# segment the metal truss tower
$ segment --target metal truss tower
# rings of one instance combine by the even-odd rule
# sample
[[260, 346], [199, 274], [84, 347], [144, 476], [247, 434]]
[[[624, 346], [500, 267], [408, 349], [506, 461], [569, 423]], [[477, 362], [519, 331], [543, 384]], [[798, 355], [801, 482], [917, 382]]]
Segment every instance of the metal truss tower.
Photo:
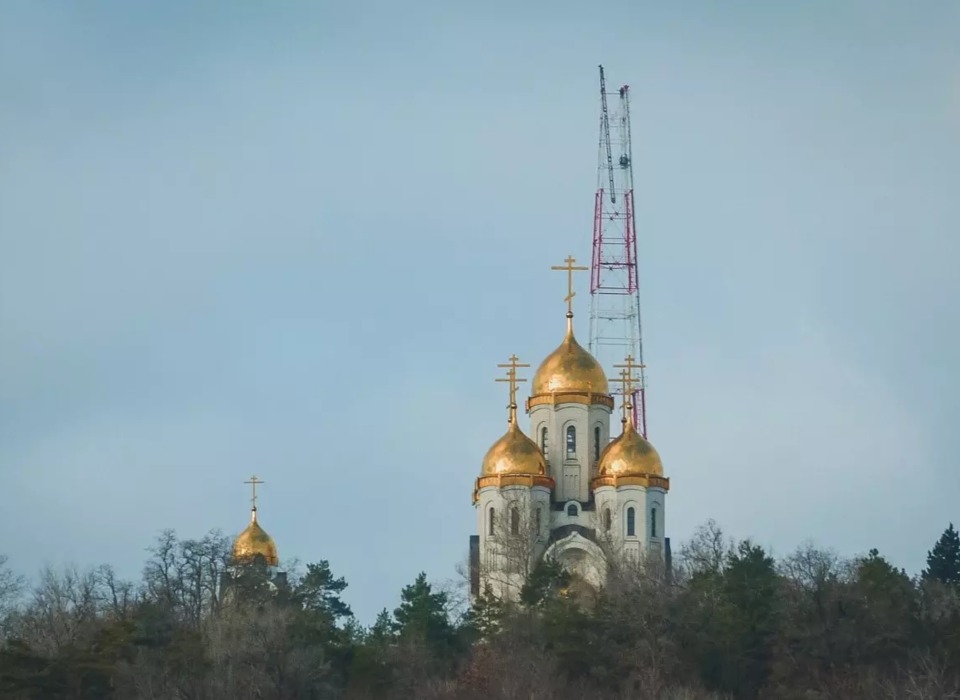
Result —
[[613, 366], [620, 363], [628, 356], [632, 356], [638, 367], [638, 381], [633, 390], [634, 423], [646, 438], [647, 432], [646, 381], [643, 354], [638, 274], [629, 100], [629, 87], [625, 85], [614, 93], [607, 93], [603, 66], [600, 66], [601, 115], [593, 230], [591, 281], [590, 351], [607, 371], [613, 374]]

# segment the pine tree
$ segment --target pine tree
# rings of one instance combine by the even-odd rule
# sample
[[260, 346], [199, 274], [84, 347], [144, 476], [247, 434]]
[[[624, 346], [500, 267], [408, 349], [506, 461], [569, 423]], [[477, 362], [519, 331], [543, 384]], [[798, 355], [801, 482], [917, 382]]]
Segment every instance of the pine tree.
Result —
[[960, 535], [951, 522], [931, 551], [927, 554], [927, 567], [922, 574], [924, 580], [934, 580], [949, 585], [960, 585]]

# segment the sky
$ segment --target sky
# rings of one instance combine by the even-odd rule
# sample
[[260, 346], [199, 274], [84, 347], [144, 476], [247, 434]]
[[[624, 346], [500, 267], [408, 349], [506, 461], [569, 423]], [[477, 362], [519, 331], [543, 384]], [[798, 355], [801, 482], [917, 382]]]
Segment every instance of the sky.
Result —
[[[166, 527], [193, 538], [215, 528], [236, 535], [248, 522], [248, 476], [261, 476], [260, 517], [285, 560], [327, 561], [350, 584], [344, 596], [364, 623], [398, 602], [400, 589], [424, 570], [433, 581], [456, 581], [476, 522], [470, 494], [485, 450], [504, 432], [506, 395], [496, 365], [513, 353], [536, 366], [563, 338], [565, 279], [548, 269], [570, 255], [589, 261], [597, 143], [599, 62], [613, 85], [630, 83], [650, 434], [671, 479], [666, 527], [675, 547], [711, 517], [734, 538], [752, 537], [781, 557], [808, 540], [852, 557], [874, 547], [913, 574], [949, 521], [960, 522], [960, 375], [955, 360], [960, 331], [960, 195], [960, 5], [954, 2], [820, 1], [801, 3], [710, 2], [504, 3], [393, 2], [317, 3], [78, 3], [11, 0], [0, 5], [0, 549], [25, 574], [45, 566], [113, 564], [125, 577], [137, 578], [154, 537]], [[581, 278], [576, 303], [578, 337], [587, 340], [588, 288]]]

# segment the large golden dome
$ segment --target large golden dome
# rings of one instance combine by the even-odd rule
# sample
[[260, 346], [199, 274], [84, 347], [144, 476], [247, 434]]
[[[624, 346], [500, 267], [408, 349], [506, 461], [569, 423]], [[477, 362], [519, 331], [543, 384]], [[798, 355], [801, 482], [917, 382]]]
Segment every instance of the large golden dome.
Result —
[[570, 393], [609, 394], [609, 386], [605, 373], [595, 358], [576, 341], [573, 331], [572, 318], [568, 317], [567, 333], [561, 345], [542, 362], [533, 378], [532, 396], [554, 393]]
[[631, 421], [626, 421], [622, 434], [606, 447], [600, 457], [597, 468], [598, 476], [613, 476], [617, 477], [632, 476], [663, 476], [663, 469], [660, 457], [652, 445], [636, 431]]
[[259, 524], [257, 520], [257, 512], [255, 508], [251, 511], [251, 523], [236, 539], [233, 546], [233, 559], [238, 562], [253, 562], [258, 556], [262, 557], [268, 566], [278, 566], [279, 562], [276, 545], [274, 541]]
[[546, 463], [540, 448], [519, 429], [514, 416], [507, 431], [487, 452], [482, 463], [481, 476], [514, 475], [542, 475], [546, 473]]

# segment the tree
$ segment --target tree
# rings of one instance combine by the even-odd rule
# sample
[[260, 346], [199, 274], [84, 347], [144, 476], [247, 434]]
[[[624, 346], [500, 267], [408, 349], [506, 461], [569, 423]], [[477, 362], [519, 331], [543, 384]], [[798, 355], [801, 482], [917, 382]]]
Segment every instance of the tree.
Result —
[[928, 553], [927, 558], [927, 567], [922, 573], [923, 580], [934, 580], [947, 585], [960, 585], [960, 535], [951, 522], [938, 541]]
[[560, 563], [550, 558], [544, 558], [538, 562], [529, 575], [520, 593], [520, 602], [527, 607], [536, 607], [541, 605], [545, 602], [556, 598], [564, 588], [570, 584], [570, 575]]
[[323, 618], [331, 624], [339, 622], [342, 618], [351, 617], [352, 613], [351, 609], [340, 597], [348, 585], [343, 577], [334, 578], [327, 560], [323, 560], [315, 564], [308, 564], [306, 573], [295, 585], [292, 593], [294, 601], [308, 611]]
[[0, 645], [5, 639], [8, 631], [9, 617], [16, 607], [22, 593], [25, 589], [26, 585], [24, 578], [14, 573], [7, 565], [7, 556], [0, 555]]
[[446, 595], [442, 592], [434, 593], [425, 573], [421, 572], [412, 585], [405, 586], [401, 593], [401, 604], [394, 612], [393, 630], [402, 637], [415, 635], [420, 636], [432, 644], [443, 645], [449, 641], [452, 632], [452, 628], [446, 614]]

